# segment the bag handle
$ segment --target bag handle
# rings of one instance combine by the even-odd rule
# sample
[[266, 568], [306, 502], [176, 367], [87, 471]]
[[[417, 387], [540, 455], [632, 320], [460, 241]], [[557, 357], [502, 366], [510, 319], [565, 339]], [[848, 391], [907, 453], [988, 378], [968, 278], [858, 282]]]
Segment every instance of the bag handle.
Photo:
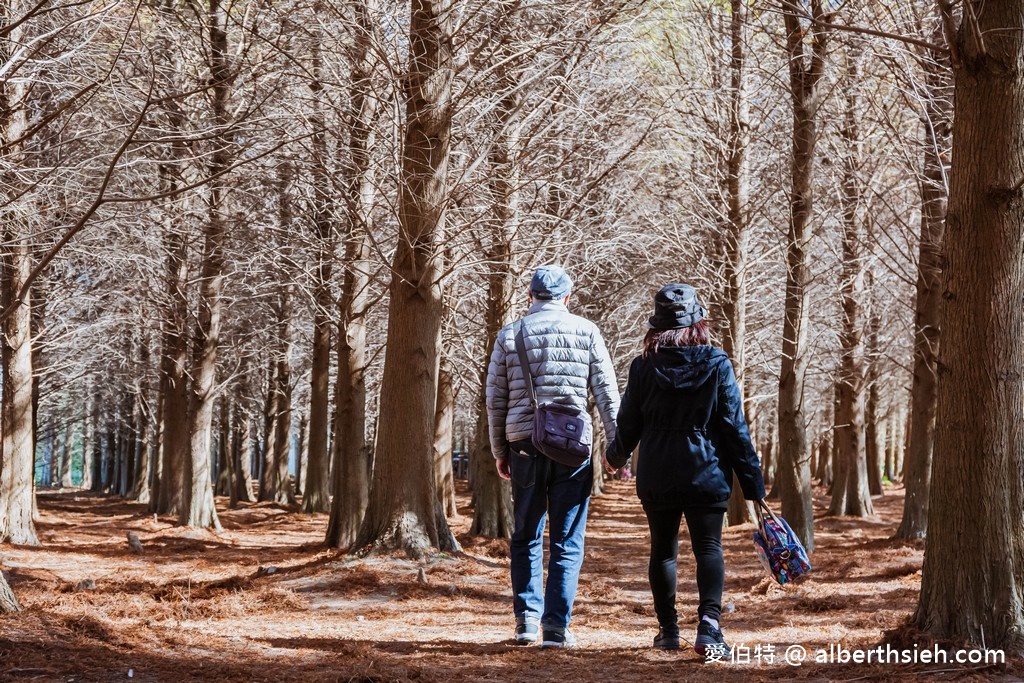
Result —
[[766, 536], [770, 534], [778, 541], [778, 534], [773, 531], [769, 531], [766, 522], [767, 517], [771, 519], [776, 523], [778, 529], [784, 528], [779, 517], [771, 510], [764, 499], [761, 499], [756, 502], [755, 509], [758, 519], [758, 525], [762, 532]]
[[532, 407], [536, 410], [537, 404], [537, 400], [532, 376], [525, 346], [523, 327], [523, 320], [518, 320], [515, 325], [515, 344], [520, 362], [521, 369], [527, 386], [528, 395], [530, 399]]

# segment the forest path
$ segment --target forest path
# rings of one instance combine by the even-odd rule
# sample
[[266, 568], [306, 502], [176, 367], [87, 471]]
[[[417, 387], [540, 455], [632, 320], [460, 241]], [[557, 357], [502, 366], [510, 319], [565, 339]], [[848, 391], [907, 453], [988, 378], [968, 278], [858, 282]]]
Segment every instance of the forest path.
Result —
[[[466, 552], [418, 563], [396, 556], [347, 557], [321, 547], [326, 515], [305, 516], [265, 503], [222, 512], [223, 533], [179, 529], [146, 513], [145, 507], [80, 492], [40, 493], [42, 547], [1, 547], [0, 561], [26, 611], [0, 618], [0, 680], [103, 681], [133, 681], [507, 681], [578, 680], [585, 681], [680, 680], [691, 681], [850, 680], [992, 679], [1015, 680], [1020, 666], [784, 664], [782, 655], [795, 644], [811, 652], [838, 642], [846, 649], [874, 647], [885, 631], [899, 626], [916, 604], [923, 544], [890, 541], [902, 510], [902, 489], [889, 489], [875, 500], [878, 516], [865, 520], [823, 517], [825, 498], [816, 501], [818, 547], [809, 579], [797, 586], [779, 587], [767, 579], [752, 548], [751, 525], [725, 530], [727, 573], [723, 629], [742, 661], [732, 664], [706, 664], [687, 646], [675, 654], [655, 651], [649, 646], [656, 629], [646, 578], [647, 528], [630, 482], [613, 482], [593, 504], [588, 529], [586, 557], [573, 624], [582, 646], [573, 652], [511, 646], [512, 621], [506, 542], [469, 537], [468, 495], [460, 488], [460, 515], [453, 524]], [[679, 606], [684, 638], [692, 641], [697, 600], [692, 558], [685, 538], [681, 546]], [[124, 539], [130, 529], [142, 539], [144, 554], [133, 554]], [[87, 578], [96, 582], [92, 591], [77, 585]], [[775, 663], [764, 662], [769, 646], [774, 648]]]

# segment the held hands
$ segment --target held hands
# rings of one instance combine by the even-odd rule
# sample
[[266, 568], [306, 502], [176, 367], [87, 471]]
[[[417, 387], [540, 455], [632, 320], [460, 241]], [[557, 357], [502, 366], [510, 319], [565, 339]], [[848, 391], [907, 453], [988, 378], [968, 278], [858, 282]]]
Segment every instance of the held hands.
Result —
[[603, 468], [606, 474], [610, 475], [614, 475], [620, 468], [616, 468], [610, 464], [607, 457], [607, 453], [603, 453], [601, 459]]

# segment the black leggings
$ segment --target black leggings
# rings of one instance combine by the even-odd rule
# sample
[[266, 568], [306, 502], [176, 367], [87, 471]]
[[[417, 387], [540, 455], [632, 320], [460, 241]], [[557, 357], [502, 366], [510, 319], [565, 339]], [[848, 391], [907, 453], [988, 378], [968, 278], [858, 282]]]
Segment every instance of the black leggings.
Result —
[[677, 614], [676, 610], [678, 537], [681, 519], [684, 513], [697, 566], [696, 576], [700, 600], [698, 611], [698, 620], [705, 615], [717, 621], [720, 617], [722, 596], [724, 584], [724, 560], [721, 539], [725, 511], [720, 509], [692, 508], [693, 509], [646, 510], [651, 536], [651, 550], [649, 568], [649, 580], [660, 627], [672, 629], [677, 626]]

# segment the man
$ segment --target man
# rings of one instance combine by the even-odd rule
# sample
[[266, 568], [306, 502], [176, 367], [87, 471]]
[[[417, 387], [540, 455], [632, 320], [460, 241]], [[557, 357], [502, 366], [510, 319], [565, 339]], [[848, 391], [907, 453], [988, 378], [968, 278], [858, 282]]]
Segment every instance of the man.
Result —
[[[588, 388], [593, 392], [609, 444], [614, 440], [619, 398], [614, 372], [603, 338], [595, 324], [568, 312], [572, 282], [562, 267], [551, 265], [536, 269], [529, 286], [531, 304], [526, 317], [500, 330], [489, 364], [486, 391], [491, 446], [499, 476], [512, 481], [515, 525], [510, 545], [511, 573], [517, 644], [534, 644], [542, 630], [542, 647], [574, 647], [577, 641], [568, 628], [584, 551], [584, 534], [594, 471], [590, 461], [575, 469], [554, 461], [539, 453], [531, 443], [533, 410], [516, 345], [517, 326], [521, 325], [523, 340], [538, 403], [554, 402], [579, 408], [586, 424], [582, 443], [592, 444], [593, 427], [588, 413]], [[546, 588], [543, 584], [543, 537], [546, 517], [550, 518], [550, 552]]]

